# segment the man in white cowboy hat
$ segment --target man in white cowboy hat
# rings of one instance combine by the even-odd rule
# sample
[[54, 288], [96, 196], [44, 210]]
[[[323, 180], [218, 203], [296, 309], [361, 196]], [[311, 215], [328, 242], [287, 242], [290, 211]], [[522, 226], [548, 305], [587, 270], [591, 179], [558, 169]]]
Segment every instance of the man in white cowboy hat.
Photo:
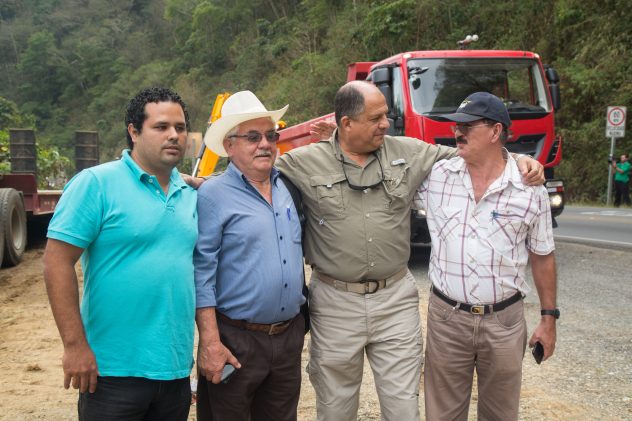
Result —
[[[199, 331], [198, 364], [199, 373], [197, 410], [199, 420], [296, 420], [301, 380], [301, 355], [304, 337], [304, 320], [299, 310], [305, 299], [302, 293], [303, 269], [300, 222], [290, 194], [273, 166], [277, 153], [276, 141], [280, 138], [274, 127], [289, 106], [269, 112], [251, 91], [242, 91], [231, 95], [223, 105], [221, 116], [208, 130], [204, 138], [206, 145], [216, 154], [229, 157], [231, 161], [225, 173], [206, 182], [198, 190], [199, 237], [194, 256], [196, 295], [196, 319]], [[237, 369], [227, 382], [222, 382], [222, 373], [229, 363]]]

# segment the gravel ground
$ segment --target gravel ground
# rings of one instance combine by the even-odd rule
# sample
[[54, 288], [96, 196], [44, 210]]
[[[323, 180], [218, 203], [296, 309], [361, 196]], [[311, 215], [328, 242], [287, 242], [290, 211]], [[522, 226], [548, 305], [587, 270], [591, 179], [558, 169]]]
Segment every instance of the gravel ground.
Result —
[[[558, 323], [558, 344], [553, 358], [538, 367], [528, 353], [525, 357], [520, 418], [525, 420], [632, 420], [632, 314], [630, 307], [632, 296], [629, 286], [628, 268], [632, 262], [632, 251], [620, 251], [567, 243], [558, 243], [559, 305], [563, 314]], [[0, 270], [0, 420], [76, 420], [76, 392], [63, 390], [60, 359], [62, 348], [46, 298], [41, 271], [42, 249], [29, 249], [21, 266]], [[358, 420], [380, 420], [379, 408], [369, 367], [366, 363]], [[424, 322], [428, 297], [427, 253], [417, 249], [410, 266], [418, 281], [422, 299], [420, 305]], [[305, 374], [299, 407], [299, 420], [315, 420], [314, 392]], [[527, 320], [531, 331], [539, 320], [537, 295], [534, 291], [526, 300]], [[476, 394], [473, 395], [470, 419], [476, 419]], [[303, 366], [307, 360], [307, 346], [303, 353]], [[195, 408], [189, 418], [195, 420]], [[423, 397], [420, 401], [423, 411]]]
[[[558, 302], [562, 315], [558, 323], [556, 352], [553, 357], [538, 367], [527, 350], [524, 360], [520, 420], [632, 420], [632, 305], [632, 291], [628, 274], [632, 263], [632, 250], [621, 251], [568, 243], [558, 243], [556, 254], [558, 265]], [[428, 251], [417, 249], [409, 265], [418, 282], [421, 298], [421, 313], [425, 324], [430, 282], [427, 276]], [[362, 387], [359, 420], [380, 420], [379, 408], [367, 362], [365, 362], [365, 379]], [[539, 321], [539, 302], [534, 286], [525, 305], [529, 336]], [[313, 391], [308, 380], [304, 378], [300, 409], [301, 419], [313, 420]], [[476, 420], [476, 391], [473, 392], [469, 420]], [[423, 395], [420, 400], [422, 415], [424, 410]]]

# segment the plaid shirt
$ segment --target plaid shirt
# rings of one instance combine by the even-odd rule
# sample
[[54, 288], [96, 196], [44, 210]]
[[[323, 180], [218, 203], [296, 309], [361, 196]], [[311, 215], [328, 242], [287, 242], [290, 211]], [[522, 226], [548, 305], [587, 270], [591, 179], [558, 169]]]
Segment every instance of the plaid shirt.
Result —
[[429, 267], [429, 276], [435, 288], [456, 301], [473, 304], [495, 303], [510, 297], [519, 291], [525, 296], [530, 289], [525, 280], [525, 269], [530, 251], [540, 255], [547, 255], [554, 250], [551, 215], [548, 194], [544, 186], [533, 187], [524, 185], [515, 160], [505, 152], [507, 162], [503, 174], [491, 184], [477, 204], [474, 199], [474, 193], [470, 176], [464, 160], [459, 157], [438, 162], [433, 166], [432, 173], [419, 188], [414, 205], [426, 209], [428, 225], [432, 241], [432, 249]]

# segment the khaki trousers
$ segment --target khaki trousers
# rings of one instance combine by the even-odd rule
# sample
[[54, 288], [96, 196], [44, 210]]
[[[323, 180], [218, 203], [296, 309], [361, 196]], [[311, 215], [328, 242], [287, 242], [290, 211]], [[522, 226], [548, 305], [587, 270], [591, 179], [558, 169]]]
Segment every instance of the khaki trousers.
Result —
[[404, 278], [372, 294], [360, 294], [340, 291], [312, 276], [310, 284], [310, 309], [311, 325], [310, 358], [307, 369], [317, 397], [317, 420], [322, 421], [356, 421], [359, 402], [359, 392], [362, 380], [365, 351], [373, 372], [381, 409], [382, 421], [406, 421], [419, 419], [419, 404], [418, 400], [422, 361], [422, 340], [420, 323], [418, 290], [412, 274], [408, 271]]
[[474, 369], [476, 369], [478, 381], [478, 420], [518, 420], [518, 415], [522, 370], [522, 362], [527, 342], [527, 331], [522, 300], [500, 311], [486, 315], [474, 315], [464, 311], [455, 309], [431, 293], [429, 302], [426, 351], [424, 377], [424, 388], [426, 417], [428, 421], [445, 420], [467, 420], [472, 387]]

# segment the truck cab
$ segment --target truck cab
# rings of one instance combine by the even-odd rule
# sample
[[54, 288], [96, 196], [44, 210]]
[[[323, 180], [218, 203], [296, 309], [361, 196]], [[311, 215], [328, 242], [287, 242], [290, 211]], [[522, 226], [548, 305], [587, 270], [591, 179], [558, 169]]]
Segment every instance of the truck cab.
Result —
[[[385, 96], [389, 107], [388, 117], [390, 125], [388, 135], [413, 137], [429, 143], [456, 146], [450, 123], [439, 115], [453, 113], [467, 96], [478, 91], [490, 92], [503, 100], [507, 106], [512, 122], [506, 147], [511, 152], [531, 155], [545, 166], [546, 185], [550, 198], [552, 214], [554, 218], [562, 212], [564, 205], [563, 181], [554, 179], [554, 169], [561, 161], [561, 137], [555, 134], [554, 111], [560, 107], [559, 79], [554, 69], [543, 66], [537, 54], [523, 51], [471, 50], [455, 50], [451, 51], [421, 51], [401, 53], [376, 63], [356, 63], [349, 68], [349, 76], [367, 74], [367, 79], [372, 81]], [[411, 214], [412, 222], [411, 245], [424, 245], [430, 242], [423, 209], [413, 209]]]

